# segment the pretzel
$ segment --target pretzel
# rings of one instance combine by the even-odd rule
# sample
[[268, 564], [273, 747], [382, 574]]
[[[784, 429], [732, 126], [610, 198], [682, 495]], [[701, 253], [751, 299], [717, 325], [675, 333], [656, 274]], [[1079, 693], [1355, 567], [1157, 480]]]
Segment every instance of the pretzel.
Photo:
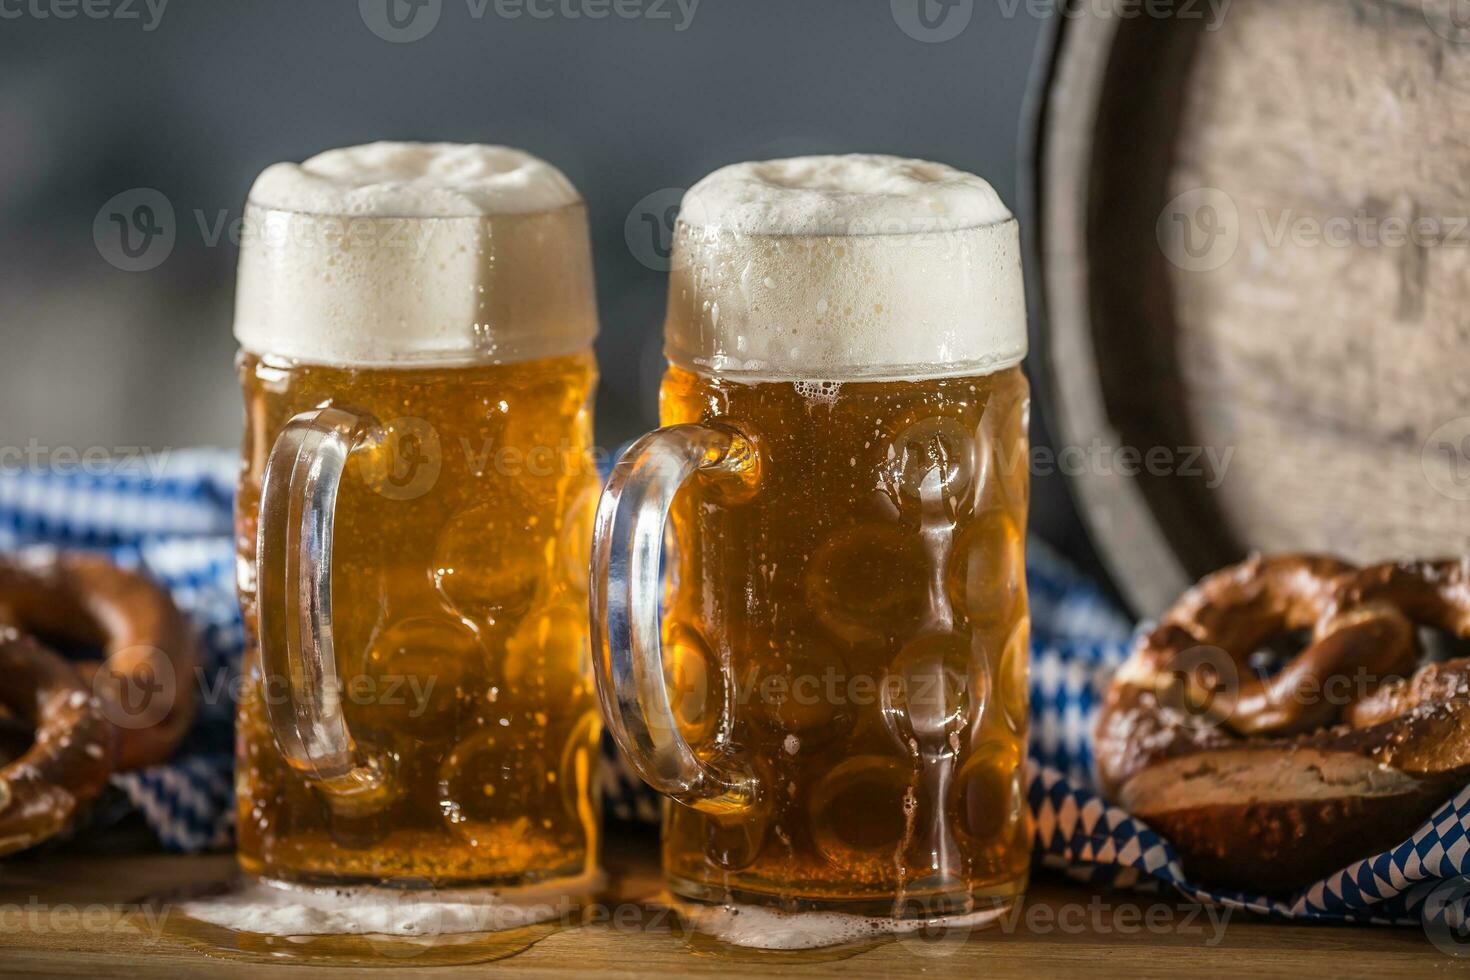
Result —
[[53, 836], [68, 826], [78, 811], [100, 794], [113, 770], [116, 730], [107, 718], [101, 703], [66, 660], [10, 627], [0, 627], [0, 704], [35, 727], [34, 743], [18, 758], [0, 769], [0, 856], [21, 850]]
[[159, 764], [170, 756], [193, 720], [195, 706], [191, 681], [198, 651], [192, 630], [169, 596], [151, 581], [98, 557], [37, 549], [0, 563], [0, 621], [24, 632], [53, 641], [101, 648], [105, 662], [76, 665], [82, 676], [103, 699], [109, 717], [119, 730], [117, 768], [124, 771]]
[[[1205, 578], [1145, 636], [1115, 678], [1098, 721], [1097, 770], [1104, 793], [1168, 837], [1195, 879], [1254, 891], [1291, 892], [1363, 856], [1399, 844], [1470, 777], [1470, 659], [1419, 667], [1418, 626], [1431, 626], [1464, 638], [1470, 635], [1470, 563], [1451, 561], [1381, 565], [1359, 570], [1336, 559], [1296, 555], [1254, 559]], [[1260, 645], [1282, 633], [1310, 630], [1307, 648], [1268, 681], [1257, 678], [1249, 659]]]

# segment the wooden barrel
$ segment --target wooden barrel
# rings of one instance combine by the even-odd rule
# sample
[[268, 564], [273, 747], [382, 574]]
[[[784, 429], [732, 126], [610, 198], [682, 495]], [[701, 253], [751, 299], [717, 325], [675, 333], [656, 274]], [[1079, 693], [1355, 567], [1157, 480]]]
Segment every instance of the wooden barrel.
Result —
[[1121, 591], [1144, 616], [1159, 612], [1199, 575], [1256, 551], [1321, 550], [1356, 560], [1470, 554], [1470, 22], [1459, 0], [1237, 0], [1213, 3], [1082, 0], [1060, 17], [1035, 90], [1028, 197], [1037, 387], [1056, 438], [1073, 456], [1053, 462], [1069, 474], [1085, 520]]

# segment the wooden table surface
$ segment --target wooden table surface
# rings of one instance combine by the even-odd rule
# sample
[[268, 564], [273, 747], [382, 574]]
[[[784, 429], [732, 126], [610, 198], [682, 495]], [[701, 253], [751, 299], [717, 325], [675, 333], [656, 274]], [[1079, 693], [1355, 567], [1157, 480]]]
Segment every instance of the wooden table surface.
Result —
[[656, 904], [659, 887], [653, 853], [644, 845], [607, 856], [611, 882], [603, 901], [610, 914], [591, 924], [540, 927], [521, 936], [505, 959], [450, 967], [425, 966], [434, 950], [383, 946], [358, 939], [354, 957], [302, 962], [312, 948], [277, 939], [270, 948], [245, 943], [233, 952], [207, 954], [197, 936], [180, 930], [168, 904], [139, 905], [139, 898], [229, 877], [232, 857], [50, 855], [0, 865], [0, 974], [7, 976], [166, 977], [207, 975], [228, 977], [353, 975], [372, 965], [393, 969], [398, 976], [491, 975], [551, 977], [705, 975], [735, 978], [787, 973], [794, 976], [892, 977], [955, 976], [990, 978], [1053, 976], [1204, 977], [1294, 976], [1311, 980], [1363, 975], [1378, 978], [1470, 975], [1470, 947], [1457, 957], [1435, 947], [1421, 930], [1282, 925], [1187, 905], [1174, 898], [1093, 892], [1052, 878], [1040, 878], [1015, 917], [965, 938], [912, 937], [813, 953], [778, 953], [726, 949], [691, 933]]

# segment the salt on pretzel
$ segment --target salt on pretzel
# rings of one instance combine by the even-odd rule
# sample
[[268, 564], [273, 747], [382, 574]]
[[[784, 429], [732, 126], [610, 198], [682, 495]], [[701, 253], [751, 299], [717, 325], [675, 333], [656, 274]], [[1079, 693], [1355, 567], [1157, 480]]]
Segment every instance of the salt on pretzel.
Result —
[[28, 848], [60, 832], [101, 792], [114, 768], [116, 729], [107, 718], [102, 704], [68, 662], [33, 639], [5, 626], [0, 631], [0, 704], [35, 728], [33, 744], [19, 757], [0, 769], [0, 856]]
[[[1174, 844], [1191, 878], [1266, 893], [1292, 891], [1360, 858], [1400, 843], [1470, 778], [1470, 659], [1418, 668], [1417, 625], [1433, 626], [1462, 637], [1470, 636], [1470, 565], [1457, 561], [1383, 565], [1359, 570], [1329, 557], [1285, 556], [1250, 561], [1210, 576], [1183, 598], [1139, 644], [1112, 683], [1097, 730], [1097, 772], [1105, 794], [1156, 828]], [[1309, 646], [1273, 678], [1261, 681], [1249, 665], [1254, 650], [1277, 634], [1310, 629]]]
[[100, 648], [104, 662], [75, 665], [104, 701], [108, 716], [118, 728], [117, 769], [128, 770], [159, 764], [171, 756], [193, 719], [195, 711], [193, 673], [197, 660], [197, 644], [191, 628], [168, 594], [148, 579], [96, 556], [37, 549], [0, 562], [0, 622], [46, 640]]

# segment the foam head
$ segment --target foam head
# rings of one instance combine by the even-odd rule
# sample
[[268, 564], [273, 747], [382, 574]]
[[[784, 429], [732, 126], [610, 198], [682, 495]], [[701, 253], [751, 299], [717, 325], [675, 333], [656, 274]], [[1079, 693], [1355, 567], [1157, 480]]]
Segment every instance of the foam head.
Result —
[[732, 165], [707, 176], [686, 194], [676, 227], [665, 348], [671, 362], [697, 370], [745, 380], [817, 379], [826, 380], [889, 379], [986, 373], [1019, 363], [1028, 348], [1017, 224], [990, 185], [979, 177], [940, 164], [886, 156], [854, 155], [800, 158]]
[[245, 350], [304, 362], [359, 366], [404, 366], [505, 362], [570, 353], [588, 346], [597, 326], [585, 206], [574, 187], [556, 167], [517, 149], [486, 145], [378, 143], [326, 151], [301, 163], [280, 163], [265, 169], [254, 184], [247, 204], [236, 295], [235, 336]]

